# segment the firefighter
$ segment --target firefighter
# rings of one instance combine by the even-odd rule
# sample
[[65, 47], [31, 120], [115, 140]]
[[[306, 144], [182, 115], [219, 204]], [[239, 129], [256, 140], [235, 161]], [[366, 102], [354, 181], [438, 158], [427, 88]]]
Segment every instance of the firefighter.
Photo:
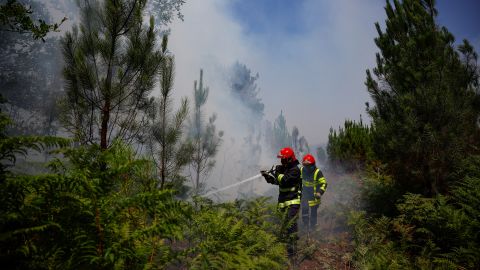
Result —
[[268, 183], [280, 186], [279, 187], [278, 204], [279, 209], [284, 215], [283, 225], [286, 238], [288, 255], [291, 259], [295, 252], [296, 242], [298, 238], [297, 233], [298, 229], [297, 222], [299, 214], [301, 199], [302, 183], [300, 170], [298, 166], [299, 163], [295, 156], [294, 151], [289, 147], [285, 147], [279, 151], [277, 158], [280, 158], [281, 165], [277, 165], [273, 171], [267, 172], [262, 170], [262, 174]]
[[321, 197], [324, 193], [326, 189], [327, 185], [326, 180], [322, 173], [320, 169], [316, 167], [314, 157], [310, 154], [308, 154], [303, 157], [301, 170], [301, 177], [303, 181], [302, 186], [303, 186], [302, 193], [301, 205], [302, 221], [303, 227], [309, 231], [314, 229], [316, 225], [317, 221], [317, 211], [321, 202]]

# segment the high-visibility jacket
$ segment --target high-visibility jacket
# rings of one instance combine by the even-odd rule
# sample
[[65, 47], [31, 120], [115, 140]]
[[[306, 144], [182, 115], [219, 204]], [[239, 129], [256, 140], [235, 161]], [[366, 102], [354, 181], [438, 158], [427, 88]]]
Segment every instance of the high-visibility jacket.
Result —
[[303, 187], [302, 194], [308, 202], [309, 206], [313, 206], [321, 204], [321, 198], [317, 198], [314, 194], [318, 192], [323, 195], [327, 187], [327, 182], [320, 169], [315, 167], [310, 171], [301, 166], [300, 170], [302, 181]]
[[298, 167], [299, 163], [297, 160], [293, 162], [286, 165], [285, 172], [281, 173], [277, 173], [275, 176], [275, 184], [279, 185], [278, 208], [284, 208], [288, 206], [301, 203], [300, 198], [301, 200], [302, 184], [300, 168]]

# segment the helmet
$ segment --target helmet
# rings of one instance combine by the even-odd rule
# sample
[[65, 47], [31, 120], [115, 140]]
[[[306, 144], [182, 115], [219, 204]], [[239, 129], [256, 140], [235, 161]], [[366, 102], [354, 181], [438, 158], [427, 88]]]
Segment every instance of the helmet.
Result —
[[315, 160], [313, 156], [314, 155], [308, 154], [304, 156], [302, 162], [303, 165], [308, 165], [315, 164]]
[[290, 157], [293, 161], [297, 159], [296, 158], [293, 150], [289, 147], [285, 147], [280, 150], [277, 156], [277, 158], [286, 159], [290, 159]]

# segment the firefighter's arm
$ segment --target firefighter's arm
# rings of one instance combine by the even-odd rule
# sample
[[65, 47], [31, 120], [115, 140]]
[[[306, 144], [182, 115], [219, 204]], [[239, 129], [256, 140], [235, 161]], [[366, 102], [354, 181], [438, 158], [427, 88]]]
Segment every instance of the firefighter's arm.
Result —
[[278, 182], [278, 183], [282, 182], [283, 183], [287, 183], [292, 181], [297, 182], [300, 180], [301, 182], [300, 175], [300, 171], [299, 169], [297, 170], [287, 170], [286, 172], [282, 173], [276, 172], [276, 179]]
[[325, 193], [327, 186], [326, 178], [324, 177], [323, 173], [319, 170], [318, 174], [316, 177], [315, 181], [316, 191], [322, 195]]

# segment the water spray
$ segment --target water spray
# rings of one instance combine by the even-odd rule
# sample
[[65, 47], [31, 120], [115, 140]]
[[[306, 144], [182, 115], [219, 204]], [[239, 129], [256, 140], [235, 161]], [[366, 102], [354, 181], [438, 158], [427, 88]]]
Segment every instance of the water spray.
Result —
[[202, 196], [202, 197], [206, 197], [213, 194], [223, 191], [242, 184], [248, 182], [252, 181], [262, 176], [262, 174], [258, 174], [256, 175], [251, 177], [236, 183], [229, 185], [213, 191], [211, 191], [203, 195]]

